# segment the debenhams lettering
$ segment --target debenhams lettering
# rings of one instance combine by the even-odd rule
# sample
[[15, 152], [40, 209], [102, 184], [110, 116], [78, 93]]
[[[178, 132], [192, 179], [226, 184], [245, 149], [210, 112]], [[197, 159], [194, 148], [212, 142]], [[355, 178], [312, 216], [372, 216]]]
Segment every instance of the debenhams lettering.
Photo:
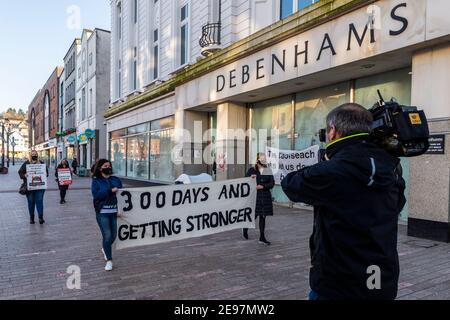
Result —
[[[298, 68], [302, 62], [305, 66], [313, 61], [320, 61], [324, 53], [328, 51], [333, 55], [337, 55], [333, 40], [328, 33], [325, 33], [321, 39], [322, 43], [318, 52], [311, 52], [309, 49], [310, 40], [305, 40], [303, 47], [296, 45], [288, 49], [284, 49], [280, 55], [272, 54], [271, 59], [269, 72], [273, 75], [277, 72], [285, 72], [288, 67]], [[253, 66], [246, 64], [239, 68], [234, 69], [225, 74], [217, 75], [216, 91], [220, 92], [224, 90], [226, 86], [233, 88], [240, 84], [244, 85], [253, 79], [258, 80], [265, 78], [268, 71], [265, 65], [265, 57], [255, 61]], [[357, 28], [354, 23], [349, 24], [348, 33], [348, 39], [347, 52], [356, 46], [355, 41], [361, 47], [366, 37], [370, 37], [370, 43], [375, 43], [377, 40], [375, 35], [375, 31], [373, 27], [374, 21], [367, 23], [362, 33], [358, 32]], [[398, 13], [399, 9], [407, 7], [407, 3], [401, 3], [392, 8], [390, 16], [394, 20], [400, 23], [400, 27], [396, 30], [388, 30], [390, 36], [397, 36], [403, 33], [408, 27], [409, 23], [407, 19]], [[287, 50], [291, 50], [295, 53], [293, 61], [286, 61], [286, 54]]]

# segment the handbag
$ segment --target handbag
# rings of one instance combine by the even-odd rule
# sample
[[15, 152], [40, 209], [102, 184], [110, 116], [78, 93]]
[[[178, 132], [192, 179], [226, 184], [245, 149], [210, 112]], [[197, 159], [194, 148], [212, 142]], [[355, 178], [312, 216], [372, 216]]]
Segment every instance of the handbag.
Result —
[[28, 184], [24, 183], [20, 186], [19, 190], [19, 194], [23, 195], [27, 195], [28, 190], [27, 189], [27, 185]]

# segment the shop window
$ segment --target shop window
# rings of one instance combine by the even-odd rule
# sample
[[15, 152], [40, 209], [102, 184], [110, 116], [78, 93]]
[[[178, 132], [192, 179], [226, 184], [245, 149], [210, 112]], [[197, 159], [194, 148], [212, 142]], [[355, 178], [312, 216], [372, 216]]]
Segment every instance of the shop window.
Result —
[[[377, 92], [379, 89], [385, 100], [389, 100], [394, 96], [400, 104], [409, 105], [411, 102], [411, 85], [412, 81], [411, 74], [411, 68], [406, 68], [355, 80], [355, 102], [360, 104], [367, 108], [372, 107], [379, 99]], [[408, 158], [401, 158], [401, 163], [403, 170], [403, 177], [406, 182], [406, 188], [405, 195], [408, 195], [410, 188], [409, 184], [410, 166]], [[399, 218], [404, 221], [407, 221], [409, 208], [407, 203]]]
[[127, 176], [131, 178], [148, 179], [149, 161], [149, 134], [142, 134], [134, 136], [128, 138], [127, 145]]
[[115, 175], [122, 176], [126, 176], [126, 142], [127, 142], [126, 138], [121, 138], [119, 139], [111, 140], [110, 146], [111, 160], [112, 165], [114, 172]]
[[[291, 149], [292, 115], [292, 96], [288, 96], [254, 104], [252, 126], [256, 131], [257, 135], [256, 139], [252, 139], [252, 143], [249, 162], [251, 165], [255, 162], [257, 153], [265, 153], [266, 149], [266, 146], [289, 150]], [[272, 194], [276, 202], [288, 202], [288, 199], [280, 186], [275, 186], [272, 193]], [[277, 129], [279, 132], [279, 141], [276, 141], [272, 135], [272, 129]], [[267, 131], [267, 142], [260, 134], [261, 129]]]
[[326, 118], [329, 112], [342, 104], [350, 102], [350, 83], [344, 83], [322, 88], [307, 91], [296, 94], [295, 117], [295, 150], [302, 150], [314, 145], [320, 144], [318, 133], [319, 130], [326, 127]]
[[174, 146], [173, 139], [174, 129], [164, 129], [162, 130], [154, 131], [151, 133], [150, 152], [150, 171], [151, 169], [150, 179], [153, 180], [169, 182], [173, 182], [176, 178], [174, 175], [174, 166], [172, 160], [172, 150]]

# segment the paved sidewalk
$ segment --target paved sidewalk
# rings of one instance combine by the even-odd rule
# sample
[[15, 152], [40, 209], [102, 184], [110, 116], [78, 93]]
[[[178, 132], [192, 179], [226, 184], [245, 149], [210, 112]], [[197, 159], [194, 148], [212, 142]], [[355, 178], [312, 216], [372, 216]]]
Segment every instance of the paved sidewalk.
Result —
[[[115, 252], [115, 271], [110, 273], [103, 271], [104, 263], [101, 253], [101, 237], [95, 220], [89, 188], [90, 180], [85, 178], [76, 178], [73, 188], [68, 193], [66, 206], [59, 205], [56, 182], [45, 195], [46, 225], [29, 225], [25, 198], [17, 193], [20, 183], [14, 167], [8, 176], [0, 176], [0, 299], [238, 299], [306, 299], [308, 291], [308, 276], [309, 258], [308, 241], [311, 230], [312, 216], [310, 212], [277, 207], [275, 216], [268, 219], [268, 238], [274, 243], [270, 248], [257, 245], [257, 231], [250, 231], [251, 241], [242, 241], [239, 230], [202, 238]], [[399, 245], [401, 272], [399, 299], [450, 299], [450, 245], [405, 237], [405, 226], [400, 226]], [[67, 268], [74, 264], [81, 268], [81, 290], [70, 290], [65, 286], [68, 278]]]

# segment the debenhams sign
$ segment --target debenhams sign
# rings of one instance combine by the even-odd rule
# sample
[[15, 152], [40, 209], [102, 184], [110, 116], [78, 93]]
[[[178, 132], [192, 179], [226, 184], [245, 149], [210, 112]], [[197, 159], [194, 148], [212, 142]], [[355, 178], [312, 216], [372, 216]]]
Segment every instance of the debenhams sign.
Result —
[[[244, 64], [240, 69], [239, 78], [237, 69], [231, 69], [227, 75], [221, 74], [216, 76], [216, 92], [220, 92], [224, 90], [226, 86], [233, 88], [239, 85], [247, 84], [251, 79], [258, 80], [265, 78], [268, 71], [273, 75], [277, 72], [286, 72], [286, 68], [296, 68], [320, 61], [324, 57], [333, 56], [337, 55], [336, 47], [334, 43], [336, 39], [332, 39], [329, 33], [324, 33], [321, 38], [321, 44], [317, 51], [310, 50], [310, 42], [319, 40], [317, 39], [304, 39], [301, 47], [299, 43], [294, 45], [290, 49], [282, 49], [280, 54], [272, 53], [269, 62], [269, 70], [267, 70], [267, 63], [264, 57], [255, 61], [254, 66], [254, 74], [250, 74], [250, 65]], [[362, 28], [361, 34], [353, 22], [348, 25], [347, 44], [346, 52], [351, 51], [354, 46], [361, 47], [366, 39], [372, 44], [376, 42], [376, 34], [375, 36], [377, 13], [381, 12], [376, 6], [372, 6], [367, 10], [368, 16], [368, 21]], [[408, 29], [409, 22], [407, 18], [401, 14], [401, 8], [407, 8], [407, 3], [403, 2], [392, 8], [390, 15], [393, 21], [399, 21], [399, 28], [387, 31], [390, 36], [399, 36]], [[291, 62], [286, 60], [287, 50], [293, 51]]]
[[178, 103], [188, 108], [220, 100], [274, 84], [301, 77], [374, 56], [416, 44], [442, 35], [444, 32], [448, 33], [449, 23], [435, 15], [450, 9], [450, 1], [432, 0], [381, 0], [321, 25], [228, 65], [179, 87], [177, 95]]

